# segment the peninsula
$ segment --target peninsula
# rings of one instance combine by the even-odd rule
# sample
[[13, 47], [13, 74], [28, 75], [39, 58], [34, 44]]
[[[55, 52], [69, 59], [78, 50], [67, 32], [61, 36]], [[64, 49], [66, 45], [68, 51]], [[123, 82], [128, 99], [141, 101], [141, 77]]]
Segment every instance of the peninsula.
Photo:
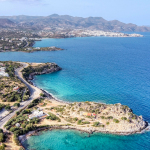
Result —
[[64, 50], [62, 49], [54, 46], [48, 47], [31, 47], [34, 45], [35, 41], [41, 41], [41, 39], [39, 38], [30, 38], [26, 37], [16, 38], [6, 37], [2, 37], [0, 40], [0, 52], [16, 51], [28, 52], [32, 53], [30, 52], [39, 51], [53, 51]]
[[[55, 72], [61, 70], [61, 69], [57, 64], [53, 63], [35, 63], [7, 62], [0, 62], [8, 67], [10, 63], [14, 66], [13, 74], [15, 78], [19, 78], [16, 82], [22, 81], [22, 86], [26, 85], [26, 89], [30, 91], [28, 100], [24, 99], [14, 100], [19, 102], [19, 104], [11, 105], [9, 114], [8, 114], [1, 119], [0, 127], [11, 134], [11, 138], [13, 134], [13, 140], [8, 143], [7, 139], [5, 144], [8, 146], [15, 142], [18, 147], [22, 146], [19, 141], [21, 141], [26, 138], [27, 135], [34, 135], [38, 131], [45, 129], [53, 129], [57, 128], [62, 129], [74, 129], [79, 130], [90, 133], [95, 132], [100, 132], [118, 134], [123, 134], [125, 135], [140, 132], [146, 128], [148, 124], [141, 116], [137, 116], [128, 106], [122, 105], [120, 103], [116, 104], [107, 104], [91, 102], [88, 101], [84, 102], [79, 102], [69, 103], [58, 100], [54, 98], [48, 93], [41, 89], [39, 89], [32, 84], [32, 80], [34, 75], [38, 75]], [[9, 79], [9, 75], [8, 77], [1, 77], [4, 78]], [[6, 69], [5, 73], [9, 73]], [[18, 89], [16, 92], [19, 93]], [[29, 131], [33, 131], [32, 133]], [[15, 109], [12, 108], [15, 107]]]

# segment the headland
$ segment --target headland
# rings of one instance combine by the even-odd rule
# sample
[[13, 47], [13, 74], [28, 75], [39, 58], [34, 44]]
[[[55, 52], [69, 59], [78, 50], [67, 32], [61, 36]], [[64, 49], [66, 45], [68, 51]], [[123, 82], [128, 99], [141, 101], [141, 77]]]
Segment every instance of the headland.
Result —
[[[26, 137], [30, 135], [34, 135], [38, 131], [48, 129], [52, 130], [53, 129], [72, 129], [79, 130], [85, 132], [91, 133], [96, 132], [108, 133], [124, 135], [134, 134], [135, 133], [140, 132], [147, 128], [148, 124], [143, 118], [142, 116], [138, 116], [127, 106], [119, 104], [121, 103], [115, 104], [107, 104], [91, 102], [87, 101], [85, 102], [81, 102], [69, 103], [60, 101], [56, 99], [50, 94], [43, 90], [36, 87], [32, 84], [32, 80], [35, 75], [39, 75], [56, 72], [62, 69], [57, 64], [53, 63], [26, 63], [16, 62], [20, 64], [15, 71], [15, 76], [23, 82], [28, 88], [30, 92], [30, 96], [29, 100], [21, 102], [21, 106], [19, 107], [13, 112], [8, 116], [1, 120], [3, 122], [2, 127], [6, 122], [4, 129], [14, 135], [13, 139], [18, 146], [20, 146], [19, 140], [26, 139]], [[31, 133], [29, 131], [35, 131]], [[19, 135], [21, 137], [18, 139]]]

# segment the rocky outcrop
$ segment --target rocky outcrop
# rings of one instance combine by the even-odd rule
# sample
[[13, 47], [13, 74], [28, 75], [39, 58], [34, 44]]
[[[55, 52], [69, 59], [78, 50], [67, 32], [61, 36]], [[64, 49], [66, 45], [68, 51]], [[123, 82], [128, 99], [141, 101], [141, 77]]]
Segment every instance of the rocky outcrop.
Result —
[[[120, 103], [116, 104], [112, 105], [114, 104], [109, 105], [105, 104], [90, 102], [83, 102], [77, 103], [78, 102], [66, 105], [65, 109], [60, 113], [67, 122], [69, 119], [69, 123], [72, 125], [67, 128], [73, 128], [79, 130], [85, 131], [90, 133], [93, 132], [116, 133], [114, 134], [132, 134], [138, 132], [140, 132], [145, 129], [148, 125], [148, 123], [144, 120], [142, 116], [139, 116], [135, 115], [129, 107], [125, 105], [121, 105]], [[75, 126], [75, 121], [72, 120], [77, 117], [79, 122], [78, 123], [77, 121]], [[60, 106], [54, 109], [56, 109], [57, 110], [64, 108]]]
[[50, 63], [50, 64], [46, 66], [42, 66], [42, 70], [40, 65], [39, 68], [37, 66], [35, 70], [39, 70], [41, 71], [36, 71], [29, 74], [28, 80], [33, 80], [33, 78], [35, 75], [39, 75], [51, 73], [56, 72], [62, 69], [62, 68], [58, 66], [58, 65], [54, 63]]

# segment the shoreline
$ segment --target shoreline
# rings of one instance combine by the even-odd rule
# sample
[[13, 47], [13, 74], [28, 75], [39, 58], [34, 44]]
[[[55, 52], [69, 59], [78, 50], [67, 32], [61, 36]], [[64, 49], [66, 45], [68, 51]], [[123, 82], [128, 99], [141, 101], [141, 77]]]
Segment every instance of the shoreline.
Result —
[[[137, 133], [143, 133], [145, 131], [150, 130], [150, 126], [148, 122], [146, 121], [145, 120], [146, 125], [145, 128], [138, 130], [140, 131], [130, 132], [114, 132], [108, 131], [98, 130], [94, 128], [91, 129], [91, 127], [85, 127], [75, 126], [77, 127], [73, 126], [61, 126], [61, 127], [58, 125], [59, 126], [55, 125], [57, 126], [52, 128], [56, 129], [54, 128], [61, 129], [69, 129], [76, 130], [89, 133], [90, 134], [94, 132], [104, 133], [108, 134], [107, 133], [111, 134], [120, 135], [129, 135]], [[40, 88], [33, 83], [33, 82], [31, 81], [35, 79], [35, 78], [33, 77], [37, 75], [35, 74], [33, 75], [32, 76], [32, 80], [30, 78], [30, 83], [34, 86], [39, 89], [46, 95], [48, 99], [55, 102], [55, 101], [58, 102], [65, 104], [70, 104], [73, 102], [69, 102], [57, 99], [54, 95], [45, 90]]]
[[[28, 137], [35, 135], [38, 135], [35, 133], [40, 132], [46, 129], [47, 130], [52, 130], [57, 129], [64, 130], [68, 129], [75, 130], [88, 133], [89, 135], [93, 133], [102, 133], [106, 134], [123, 135], [129, 135], [137, 133], [143, 133], [145, 131], [150, 130], [150, 125], [149, 127], [148, 122], [145, 121], [146, 124], [144, 128], [140, 128], [139, 130], [135, 131], [124, 132], [120, 132], [116, 130], [112, 131], [105, 130], [104, 128], [97, 128], [92, 126], [90, 127], [81, 126], [66, 124], [47, 125], [45, 123], [40, 129], [40, 126], [39, 125], [39, 129], [33, 130], [32, 133], [34, 133], [35, 134], [31, 134], [31, 132], [21, 136], [24, 137], [24, 141], [27, 140]], [[34, 80], [34, 76], [38, 75], [47, 74], [51, 72], [42, 72], [39, 74], [35, 74], [34, 75], [35, 71], [32, 75], [30, 80], [26, 80], [23, 76], [22, 71], [21, 73], [20, 68], [18, 71], [21, 79], [28, 83], [27, 84], [27, 85], [32, 87], [32, 88], [37, 90], [38, 91], [40, 91], [44, 93], [48, 99], [54, 102], [59, 102], [65, 104], [69, 104], [73, 102], [66, 102], [58, 99], [50, 93], [47, 91], [43, 89], [41, 89], [35, 85], [33, 84], [32, 80]], [[24, 65], [23, 66], [24, 68], [28, 67], [28, 65], [30, 64], [26, 63], [18, 62]], [[59, 67], [58, 70], [56, 69], [55, 71], [59, 71], [60, 67], [58, 66]], [[43, 129], [43, 126], [47, 126], [47, 127]], [[22, 142], [22, 140], [18, 140], [20, 141], [21, 144]], [[33, 95], [31, 94], [32, 96], [30, 97], [33, 97]], [[37, 93], [40, 94], [39, 92]], [[37, 94], [36, 97], [38, 96]]]
[[[99, 37], [104, 38], [102, 37], [115, 38], [134, 38], [145, 37], [143, 35], [139, 36], [106, 36], [104, 35], [96, 36], [90, 35], [92, 36], [78, 36], [70, 37], [72, 36], [68, 37], [42, 37], [41, 40], [37, 40], [33, 42], [32, 46], [30, 47], [35, 48], [34, 46], [36, 42], [42, 41], [42, 40], [47, 39], [61, 39], [74, 38], [78, 38], [93, 37]], [[61, 48], [56, 47], [56, 50], [35, 50], [35, 49], [30, 51], [22, 50], [24, 51], [14, 50], [0, 51], [0, 53], [3, 52], [21, 52], [30, 53], [42, 51], [53, 51], [66, 50]], [[46, 48], [45, 46], [44, 48]]]
[[[53, 99], [54, 100], [61, 103], [67, 104], [71, 104], [72, 102], [65, 101], [61, 100], [56, 97], [51, 93], [50, 93], [47, 91], [43, 89], [38, 87], [38, 86], [33, 83], [33, 79], [34, 80], [36, 79], [33, 77], [37, 75], [32, 75], [32, 81], [31, 78], [29, 84], [30, 84], [39, 89], [47, 96], [47, 99], [48, 97], [51, 101]], [[48, 72], [47, 74], [49, 74]], [[42, 75], [42, 74], [41, 73], [41, 75]]]
[[97, 130], [93, 131], [90, 131], [82, 129], [69, 126], [55, 126], [57, 125], [53, 126], [40, 128], [36, 130], [32, 131], [31, 131], [28, 133], [24, 135], [22, 135], [18, 137], [19, 139], [19, 141], [23, 147], [23, 143], [27, 140], [32, 136], [40, 136], [44, 130], [46, 133], [46, 131], [61, 130], [73, 130], [78, 131], [81, 133], [79, 134], [85, 133], [89, 134], [89, 136], [95, 133], [110, 134], [116, 135], [119, 136], [128, 136], [134, 134], [140, 134], [150, 131], [150, 123], [146, 128], [141, 131], [137, 132], [130, 134], [132, 133], [125, 133], [121, 132], [115, 133], [115, 132], [95, 131]]

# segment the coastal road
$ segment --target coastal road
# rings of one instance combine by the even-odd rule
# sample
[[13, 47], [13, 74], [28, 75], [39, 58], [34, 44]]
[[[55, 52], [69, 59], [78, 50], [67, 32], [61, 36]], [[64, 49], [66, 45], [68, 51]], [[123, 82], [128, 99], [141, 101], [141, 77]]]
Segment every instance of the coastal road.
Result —
[[20, 103], [20, 107], [16, 110], [5, 117], [1, 120], [0, 121], [0, 128], [3, 128], [7, 121], [13, 117], [16, 113], [18, 111], [29, 105], [32, 101], [40, 96], [40, 93], [42, 93], [42, 91], [36, 87], [30, 84], [23, 78], [22, 73], [21, 71], [25, 68], [28, 67], [29, 64], [28, 63], [18, 62], [21, 63], [23, 66], [15, 70], [15, 74], [18, 78], [19, 79], [27, 86], [30, 92], [30, 98], [26, 101]]

